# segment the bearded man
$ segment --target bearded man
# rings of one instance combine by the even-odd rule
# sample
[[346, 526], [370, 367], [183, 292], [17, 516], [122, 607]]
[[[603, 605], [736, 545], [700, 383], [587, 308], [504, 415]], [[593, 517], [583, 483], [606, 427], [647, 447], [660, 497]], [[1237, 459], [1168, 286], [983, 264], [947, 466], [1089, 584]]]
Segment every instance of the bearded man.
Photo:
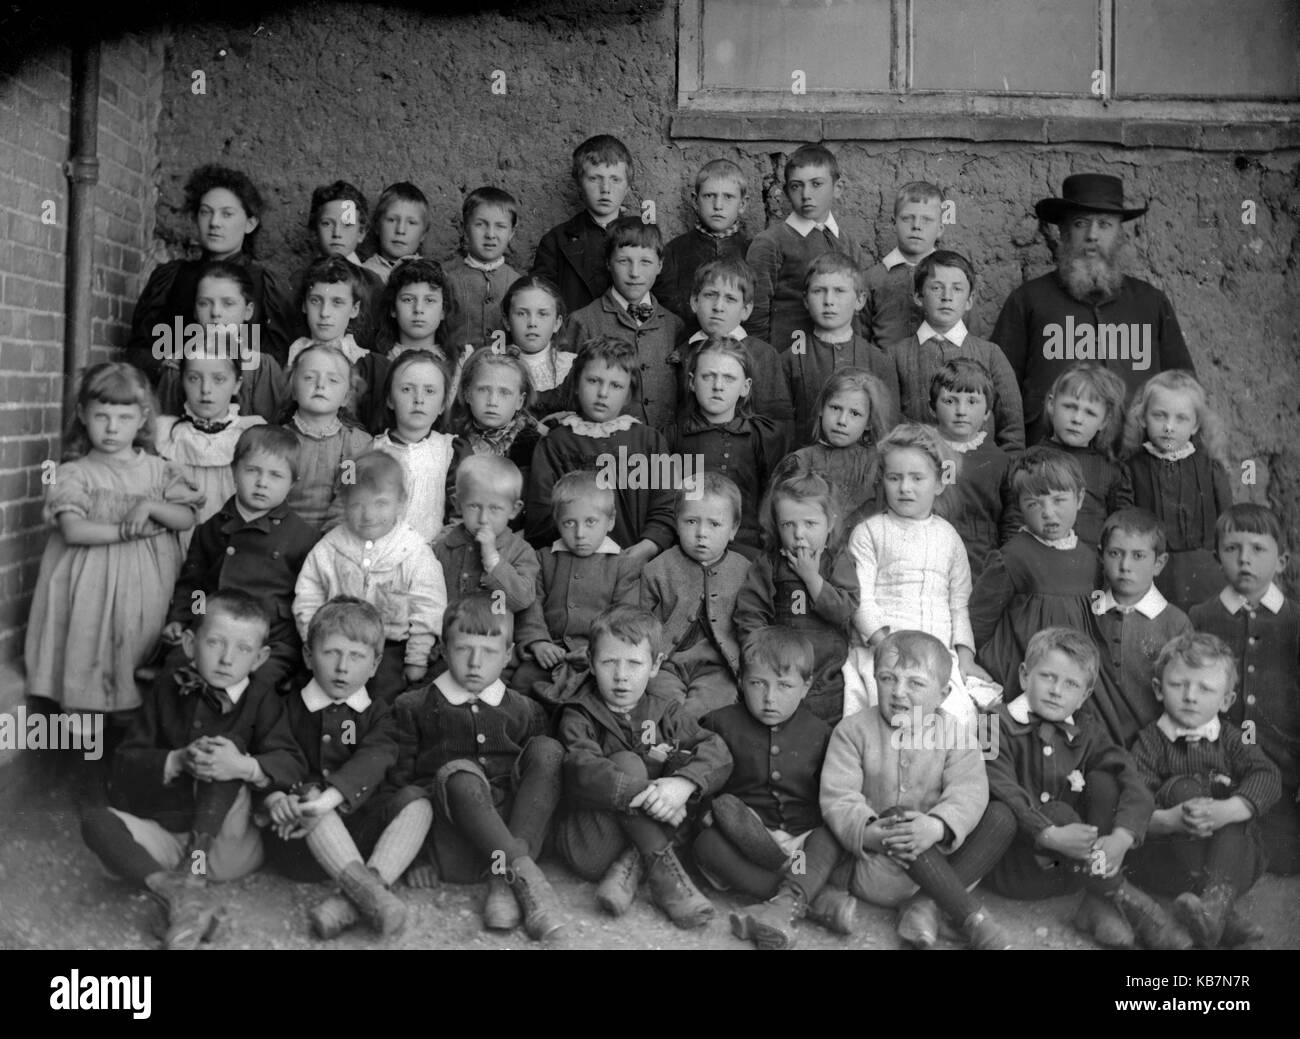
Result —
[[1061, 197], [1040, 200], [1034, 208], [1041, 222], [1059, 227], [1056, 270], [1023, 284], [1007, 298], [990, 338], [1002, 348], [1019, 380], [1023, 398], [1026, 435], [1030, 444], [1045, 435], [1042, 419], [1044, 401], [1056, 376], [1078, 361], [1093, 359], [1122, 377], [1130, 394], [1157, 371], [1194, 368], [1171, 304], [1165, 294], [1147, 282], [1125, 274], [1120, 253], [1127, 240], [1122, 224], [1146, 213], [1147, 207], [1126, 207], [1120, 178], [1099, 174], [1077, 174], [1065, 178]]

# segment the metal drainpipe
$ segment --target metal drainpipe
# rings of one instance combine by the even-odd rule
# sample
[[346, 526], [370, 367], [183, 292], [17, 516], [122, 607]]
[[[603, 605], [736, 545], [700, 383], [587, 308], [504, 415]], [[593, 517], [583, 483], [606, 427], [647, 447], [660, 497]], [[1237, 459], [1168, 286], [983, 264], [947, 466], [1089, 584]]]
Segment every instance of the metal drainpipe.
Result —
[[69, 183], [69, 193], [65, 280], [64, 415], [65, 427], [75, 407], [75, 382], [77, 373], [88, 364], [91, 341], [93, 301], [93, 258], [95, 235], [95, 189], [99, 174], [97, 151], [98, 105], [100, 70], [100, 43], [92, 40], [74, 43], [72, 58], [70, 159], [62, 166]]

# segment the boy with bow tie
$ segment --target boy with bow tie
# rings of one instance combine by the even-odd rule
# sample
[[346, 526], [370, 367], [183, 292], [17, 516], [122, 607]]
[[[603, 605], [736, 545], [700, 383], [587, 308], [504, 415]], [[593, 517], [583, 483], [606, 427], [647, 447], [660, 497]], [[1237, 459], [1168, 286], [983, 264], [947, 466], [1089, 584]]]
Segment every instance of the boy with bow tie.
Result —
[[[625, 217], [615, 220], [608, 228], [604, 255], [612, 284], [600, 298], [573, 314], [561, 334], [567, 349], [577, 351], [585, 341], [605, 335], [632, 344], [640, 366], [640, 413], [635, 416], [661, 432], [674, 421], [677, 404], [677, 372], [669, 360], [684, 327], [680, 318], [665, 309], [650, 292], [662, 270], [664, 244], [657, 225], [644, 223], [639, 217]], [[573, 376], [565, 384], [566, 392]]]
[[307, 765], [285, 721], [283, 703], [272, 684], [253, 672], [267, 659], [269, 620], [262, 604], [246, 593], [228, 589], [209, 596], [199, 625], [182, 633], [182, 653], [172, 653], [148, 694], [113, 762], [112, 807], [89, 808], [82, 817], [82, 835], [88, 846], [112, 872], [151, 891], [167, 912], [166, 949], [191, 949], [209, 938], [218, 924], [219, 905], [207, 895], [206, 882], [236, 880], [256, 870], [264, 861], [260, 834], [251, 824], [251, 788], [260, 791], [285, 790], [304, 777]]
[[1281, 792], [1279, 771], [1258, 745], [1246, 739], [1241, 729], [1223, 716], [1235, 699], [1237, 667], [1231, 647], [1214, 635], [1189, 631], [1166, 644], [1158, 657], [1153, 687], [1165, 710], [1162, 715], [1142, 730], [1132, 750], [1135, 763], [1157, 803], [1147, 832], [1152, 839], [1134, 858], [1143, 880], [1159, 892], [1177, 896], [1173, 910], [1201, 948], [1230, 947], [1260, 938], [1262, 932], [1236, 913], [1235, 903], [1264, 872], [1264, 847], [1257, 820], [1275, 804]]
[[1054, 627], [1042, 630], [1031, 638], [1018, 674], [1024, 693], [999, 709], [999, 752], [986, 762], [991, 797], [1009, 806], [1021, 833], [987, 878], [993, 889], [1008, 897], [1035, 900], [1085, 889], [1073, 923], [1103, 946], [1130, 948], [1136, 934], [1149, 949], [1186, 949], [1192, 942], [1156, 902], [1125, 879], [1124, 856], [1142, 841], [1155, 801], [1129, 755], [1079, 710], [1098, 681], [1099, 655], [1090, 639], [1072, 628]]

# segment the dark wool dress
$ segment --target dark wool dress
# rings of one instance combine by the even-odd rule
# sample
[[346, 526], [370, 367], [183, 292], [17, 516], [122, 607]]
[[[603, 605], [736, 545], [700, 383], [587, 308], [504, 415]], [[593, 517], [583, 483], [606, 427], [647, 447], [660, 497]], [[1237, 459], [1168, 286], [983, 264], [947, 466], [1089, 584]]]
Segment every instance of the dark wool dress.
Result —
[[1057, 626], [1073, 627], [1096, 641], [1098, 634], [1091, 610], [1090, 593], [1099, 586], [1102, 571], [1096, 549], [1080, 540], [1076, 547], [1065, 551], [1045, 545], [1027, 531], [1015, 535], [1002, 549], [991, 554], [986, 567], [973, 589], [970, 605], [972, 627], [978, 651], [976, 660], [1004, 687], [1003, 701], [1009, 703], [1022, 692], [1018, 671], [1030, 638], [1042, 629]]
[[1135, 505], [1154, 513], [1165, 526], [1170, 560], [1154, 582], [1169, 601], [1185, 611], [1218, 593], [1223, 583], [1222, 573], [1215, 555], [1215, 526], [1220, 514], [1233, 504], [1226, 472], [1200, 447], [1195, 453], [1178, 461], [1163, 460], [1141, 449], [1129, 460], [1128, 465]]

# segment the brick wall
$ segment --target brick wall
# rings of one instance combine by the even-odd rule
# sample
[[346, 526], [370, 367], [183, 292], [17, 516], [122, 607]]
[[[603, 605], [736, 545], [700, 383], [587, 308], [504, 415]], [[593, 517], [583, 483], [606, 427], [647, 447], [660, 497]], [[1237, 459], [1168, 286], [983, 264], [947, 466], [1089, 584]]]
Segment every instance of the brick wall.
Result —
[[[59, 458], [63, 378], [65, 247], [67, 238], [68, 186], [61, 164], [69, 158], [70, 103], [70, 53], [61, 47], [38, 55], [0, 84], [0, 664], [21, 659], [26, 618], [45, 540], [41, 514], [43, 461]], [[96, 192], [92, 361], [103, 360], [123, 344], [155, 224], [156, 125], [159, 107], [162, 60], [161, 39], [128, 36], [102, 46], [99, 115], [100, 177]]]

